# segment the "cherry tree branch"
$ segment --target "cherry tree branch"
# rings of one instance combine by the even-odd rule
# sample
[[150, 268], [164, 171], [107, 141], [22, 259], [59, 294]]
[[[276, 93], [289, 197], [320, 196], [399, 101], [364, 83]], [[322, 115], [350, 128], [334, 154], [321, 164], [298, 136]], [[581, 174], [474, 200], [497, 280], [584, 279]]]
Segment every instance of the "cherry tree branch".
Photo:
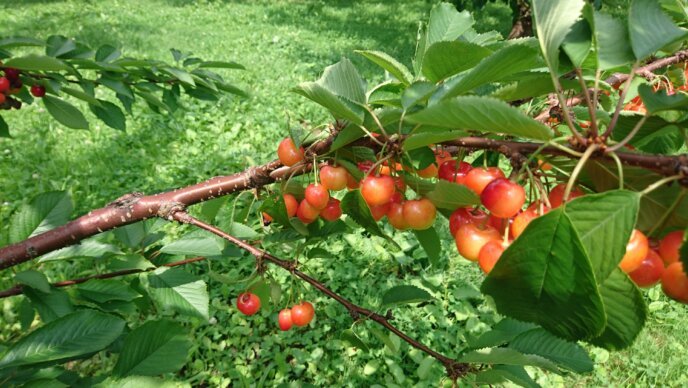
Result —
[[181, 223], [192, 225], [212, 233], [228, 241], [253, 255], [257, 262], [257, 267], [262, 267], [265, 260], [284, 269], [308, 283], [321, 292], [344, 306], [349, 312], [353, 320], [358, 320], [364, 318], [372, 320], [393, 333], [411, 345], [436, 359], [444, 365], [450, 378], [454, 380], [467, 374], [472, 370], [471, 365], [458, 361], [433, 350], [412, 338], [397, 328], [389, 322], [392, 318], [390, 313], [385, 316], [355, 304], [329, 289], [322, 283], [297, 269], [296, 262], [284, 260], [275, 256], [225, 232], [220, 229], [191, 216], [182, 209], [171, 214], [171, 218]]
[[[123, 270], [106, 273], [98, 274], [52, 283], [51, 286], [56, 287], [63, 287], [80, 284], [92, 279], [106, 279], [140, 273], [153, 271], [159, 267], [152, 267], [145, 269], [133, 269]], [[0, 292], [0, 298], [4, 298], [21, 294], [23, 293], [23, 286], [19, 284]], [[161, 266], [168, 267], [174, 267], [205, 260], [207, 258], [200, 256], [171, 263], [164, 264]]]

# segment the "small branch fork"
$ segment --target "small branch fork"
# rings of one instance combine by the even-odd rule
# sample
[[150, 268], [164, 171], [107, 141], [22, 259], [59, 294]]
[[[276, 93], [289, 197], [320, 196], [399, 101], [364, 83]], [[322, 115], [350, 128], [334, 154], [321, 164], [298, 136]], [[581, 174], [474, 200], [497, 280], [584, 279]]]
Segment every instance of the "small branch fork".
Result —
[[308, 283], [321, 292], [344, 306], [355, 321], [365, 318], [375, 322], [392, 332], [412, 346], [422, 351], [436, 359], [443, 364], [450, 378], [455, 381], [473, 370], [471, 365], [457, 361], [433, 350], [415, 340], [388, 322], [392, 319], [391, 314], [384, 316], [355, 304], [336, 293], [317, 280], [298, 270], [295, 262], [281, 259], [225, 232], [220, 229], [193, 217], [184, 211], [177, 211], [172, 214], [171, 218], [181, 223], [192, 225], [212, 233], [228, 241], [253, 255], [259, 263], [267, 261], [284, 269]]

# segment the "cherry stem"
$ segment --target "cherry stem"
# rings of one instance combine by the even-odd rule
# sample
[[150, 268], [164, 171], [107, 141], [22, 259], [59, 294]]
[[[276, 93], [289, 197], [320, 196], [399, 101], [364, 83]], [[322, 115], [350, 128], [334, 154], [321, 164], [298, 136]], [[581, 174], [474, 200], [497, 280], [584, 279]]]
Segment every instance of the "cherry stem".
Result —
[[[590, 99], [589, 92], [583, 76], [582, 72], [580, 68], [576, 68], [575, 71], [578, 79], [581, 86], [581, 90], [583, 93], [585, 102], [587, 106], [590, 117], [590, 129], [591, 135], [593, 139], [597, 136], [598, 132], [596, 117], [596, 107], [592, 103]], [[596, 94], [595, 96], [595, 103], [596, 101]], [[595, 88], [596, 91], [596, 85]]]
[[648, 118], [649, 116], [645, 115], [637, 122], [633, 129], [629, 132], [627, 136], [617, 144], [610, 147], [605, 151], [608, 153], [612, 153], [617, 150], [623, 147], [632, 140], [634, 136], [638, 133], [642, 126]]
[[624, 175], [623, 166], [621, 161], [618, 156], [615, 152], [608, 152], [608, 154], [615, 162], [617, 166], [619, 183], [619, 190], [623, 190], [624, 188]]
[[637, 70], [638, 62], [636, 62], [632, 67], [631, 71], [628, 77], [624, 83], [619, 99], [611, 120], [606, 130], [601, 137], [604, 142], [610, 136], [616, 125], [620, 112], [623, 108], [626, 95], [627, 94], [632, 80]]
[[575, 167], [571, 174], [566, 186], [563, 198], [563, 202], [567, 202], [569, 198], [570, 194], [579, 174], [590, 157], [600, 146], [596, 144], [591, 144], [586, 150]]
[[684, 197], [688, 194], [688, 190], [683, 187], [675, 199], [653, 226], [648, 232], [647, 235], [651, 238], [655, 233], [655, 232], [661, 228], [669, 217], [674, 211], [682, 201]]
[[677, 174], [677, 175], [666, 177], [655, 182], [647, 187], [642, 191], [639, 193], [642, 195], [646, 195], [657, 189], [662, 186], [673, 181], [678, 180], [683, 178], [685, 177], [681, 174]]
[[470, 373], [473, 369], [469, 364], [460, 362], [435, 351], [415, 340], [391, 324], [388, 318], [351, 302], [328, 288], [322, 283], [298, 270], [293, 262], [281, 259], [225, 232], [220, 229], [193, 217], [184, 211], [179, 211], [172, 214], [172, 219], [182, 223], [194, 226], [212, 233], [228, 241], [253, 255], [256, 259], [265, 260], [290, 272], [345, 307], [349, 312], [351, 316], [356, 318], [365, 317], [377, 323], [393, 333], [415, 348], [420, 350], [441, 362], [452, 377], [459, 377]]

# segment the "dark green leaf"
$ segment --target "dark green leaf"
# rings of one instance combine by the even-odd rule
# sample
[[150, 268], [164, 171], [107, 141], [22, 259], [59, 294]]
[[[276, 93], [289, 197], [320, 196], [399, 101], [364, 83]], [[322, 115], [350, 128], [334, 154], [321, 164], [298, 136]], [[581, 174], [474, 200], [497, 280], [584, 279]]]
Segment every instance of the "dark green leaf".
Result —
[[406, 117], [411, 122], [455, 129], [465, 129], [496, 133], [501, 133], [539, 140], [546, 140], [552, 137], [552, 132], [550, 128], [526, 115], [516, 107], [511, 106], [504, 102], [493, 98], [473, 96], [462, 96], [443, 101]]
[[352, 218], [355, 222], [372, 234], [378, 236], [385, 237], [378, 225], [373, 218], [368, 207], [359, 190], [352, 190], [347, 193], [341, 201], [340, 205], [343, 212], [345, 214]]
[[428, 257], [431, 264], [436, 268], [439, 264], [440, 257], [441, 251], [441, 242], [438, 234], [434, 227], [432, 227], [422, 230], [414, 230], [413, 232], [426, 253]]
[[2, 116], [0, 116], [0, 138], [11, 138], [11, 136], [9, 132], [9, 127], [5, 120], [4, 120]]
[[103, 303], [115, 300], [124, 301], [131, 301], [141, 295], [139, 294], [126, 284], [118, 280], [110, 279], [92, 279], [82, 284], [78, 285], [77, 289], [80, 295], [84, 298], [92, 300], [99, 303]]
[[688, 34], [686, 30], [678, 27], [669, 16], [665, 14], [659, 2], [655, 0], [633, 0], [630, 6], [628, 26], [632, 49], [637, 59], [643, 59], [656, 51], [669, 44], [685, 38]]
[[103, 62], [107, 63], [117, 59], [121, 56], [121, 51], [117, 48], [113, 46], [109, 45], [104, 45], [99, 47], [95, 55], [95, 60], [99, 62]]
[[49, 113], [60, 123], [70, 128], [77, 129], [88, 129], [89, 125], [83, 114], [75, 107], [71, 104], [57, 97], [47, 95], [42, 98], [45, 106]]
[[501, 346], [509, 342], [515, 338], [520, 334], [537, 328], [538, 326], [531, 323], [522, 322], [509, 318], [504, 318], [493, 327], [492, 330], [484, 333], [479, 337], [469, 343], [470, 348], [481, 348]]
[[0, 47], [6, 48], [9, 47], [35, 46], [44, 46], [45, 42], [41, 41], [41, 40], [29, 37], [15, 36], [11, 36], [6, 38], [0, 39]]
[[489, 369], [479, 372], [475, 374], [475, 384], [484, 385], [498, 385], [505, 381], [510, 381], [520, 386], [530, 388], [539, 388], [540, 386], [533, 380], [522, 366], [508, 365], [496, 365]]
[[125, 131], [126, 129], [126, 119], [120, 108], [116, 105], [108, 101], [103, 100], [99, 100], [100, 106], [89, 104], [91, 111], [108, 126], [114, 129]]
[[51, 286], [44, 274], [38, 271], [34, 270], [26, 270], [16, 274], [14, 277], [16, 282], [35, 289], [44, 293], [51, 293]]
[[177, 371], [184, 365], [192, 345], [184, 328], [177, 323], [168, 320], [148, 321], [128, 334], [125, 340], [123, 349], [113, 370], [115, 376], [143, 375], [152, 376]]
[[481, 60], [491, 54], [490, 50], [479, 45], [461, 41], [443, 41], [435, 43], [428, 47], [423, 59], [422, 69], [423, 75], [433, 82], [437, 82], [450, 76], [454, 75], [471, 68], [478, 64]]
[[182, 255], [220, 256], [221, 255], [225, 245], [222, 239], [212, 236], [207, 236], [207, 237], [196, 234], [190, 234], [171, 242], [163, 246], [160, 250], [163, 253]]
[[148, 275], [149, 286], [148, 289], [153, 299], [164, 309], [170, 309], [186, 315], [199, 317], [205, 320], [209, 318], [208, 307], [209, 309], [209, 299], [206, 287], [206, 283], [201, 279], [178, 268], [159, 268]]
[[651, 86], [647, 84], [642, 84], [638, 86], [638, 92], [649, 114], [652, 114], [660, 111], [681, 109], [684, 110], [688, 107], [688, 96], [683, 93], [676, 93], [672, 95], [668, 95], [666, 90], [662, 89], [654, 93]]
[[560, 207], [533, 220], [522, 234], [505, 251], [483, 284], [481, 290], [486, 294], [492, 296], [500, 313], [520, 320], [539, 324], [554, 334], [567, 339], [575, 340], [591, 338], [599, 334], [605, 326], [605, 317], [603, 305], [590, 262], [584, 246], [570, 220]]
[[171, 75], [180, 81], [184, 83], [188, 84], [192, 86], [196, 86], [194, 80], [191, 75], [187, 72], [183, 70], [175, 68], [169, 67], [164, 67], [162, 70]]
[[96, 105], [100, 105], [102, 103], [97, 99], [91, 95], [80, 90], [62, 86], [59, 90], [63, 92], [88, 103]]
[[470, 189], [466, 186], [443, 180], [438, 180], [434, 189], [424, 194], [436, 207], [453, 211], [457, 208], [480, 204], [480, 198]]
[[533, 15], [533, 21], [535, 25], [542, 52], [551, 71], [557, 72], [560, 47], [580, 16], [584, 4], [584, 0], [562, 0], [558, 1], [540, 0], [532, 0], [531, 4]]
[[33, 198], [29, 204], [22, 205], [16, 213], [11, 217], [9, 235], [10, 243], [16, 243], [62, 225], [68, 221], [72, 211], [72, 204], [70, 196], [67, 192], [59, 191], [53, 191], [40, 194]]
[[[629, 143], [638, 149], [645, 152], [656, 154], [668, 154], [676, 152], [682, 147], [684, 140], [683, 131], [674, 124], [656, 116], [649, 116], [645, 121], [640, 129], [633, 137]], [[612, 140], [620, 141], [627, 136], [644, 116], [639, 114], [629, 113], [622, 113], [619, 117], [617, 124], [612, 133]]]
[[53, 57], [59, 57], [69, 53], [76, 50], [77, 46], [75, 41], [67, 38], [63, 36], [56, 35], [52, 35], [47, 39], [46, 52], [47, 55]]
[[405, 110], [408, 109], [414, 105], [421, 102], [426, 101], [437, 88], [437, 86], [431, 83], [424, 81], [417, 81], [404, 90], [401, 98], [402, 106]]
[[369, 347], [359, 337], [350, 329], [345, 329], [340, 335], [340, 340], [346, 343], [351, 347], [357, 348], [365, 352], [369, 351]]
[[104, 76], [97, 80], [101, 84], [114, 91], [118, 94], [130, 98], [128, 99], [133, 99], [134, 97], [133, 93], [130, 87], [122, 81], [111, 78]]
[[13, 58], [5, 62], [4, 66], [16, 68], [21, 70], [32, 71], [67, 71], [72, 69], [59, 59], [48, 56], [30, 54], [25, 56]]
[[622, 22], [606, 14], [594, 11], [594, 32], [596, 36], [596, 43], [598, 63], [599, 68], [603, 70], [612, 68], [631, 63], [634, 59], [633, 52], [630, 43], [627, 26]]
[[382, 306], [390, 306], [395, 305], [417, 303], [432, 300], [433, 298], [428, 292], [423, 289], [410, 285], [402, 285], [400, 286], [396, 286], [386, 291], [382, 297]]
[[46, 293], [26, 287], [23, 290], [24, 294], [30, 299], [34, 307], [40, 316], [43, 322], [49, 322], [74, 311], [69, 295], [64, 291], [53, 287], [49, 293]]
[[572, 27], [571, 31], [567, 34], [562, 46], [562, 48], [575, 67], [581, 67], [590, 52], [592, 43], [592, 33], [586, 19], [579, 19]]
[[519, 335], [509, 343], [509, 347], [517, 350], [522, 353], [538, 355], [553, 361], [559, 365], [578, 373], [587, 373], [593, 371], [593, 363], [584, 349], [576, 343], [566, 341], [556, 337], [543, 329], [540, 328], [528, 331]]
[[245, 68], [244, 66], [238, 63], [231, 61], [204, 61], [199, 64], [198, 68], [218, 68], [235, 69], [239, 69], [244, 70]]
[[17, 341], [7, 353], [0, 360], [0, 369], [4, 368], [35, 364], [51, 361], [69, 359], [99, 351], [105, 348], [118, 338], [124, 329], [125, 323], [121, 318], [91, 310], [81, 310], [65, 316], [41, 327]]
[[35, 311], [33, 306], [30, 300], [26, 297], [24, 297], [19, 305], [19, 309], [18, 316], [22, 331], [28, 331], [33, 323], [35, 316]]
[[100, 258], [108, 254], [118, 254], [123, 252], [116, 246], [109, 244], [102, 243], [98, 241], [90, 239], [91, 240], [84, 240], [78, 244], [67, 247], [51, 252], [40, 257], [38, 261], [42, 263], [43, 262], [86, 257], [91, 258]]
[[283, 195], [274, 195], [266, 198], [260, 208], [261, 211], [269, 214], [273, 219], [275, 221], [284, 226], [289, 226], [290, 224], [286, 206]]
[[406, 138], [403, 143], [403, 149], [407, 151], [451, 140], [468, 135], [466, 131], [452, 130], [441, 128], [422, 127]]
[[458, 361], [462, 362], [482, 364], [499, 364], [521, 366], [534, 366], [546, 369], [554, 372], [558, 372], [557, 366], [551, 361], [541, 356], [529, 354], [523, 354], [514, 349], [508, 348], [487, 348], [478, 350], [471, 351], [459, 357]]

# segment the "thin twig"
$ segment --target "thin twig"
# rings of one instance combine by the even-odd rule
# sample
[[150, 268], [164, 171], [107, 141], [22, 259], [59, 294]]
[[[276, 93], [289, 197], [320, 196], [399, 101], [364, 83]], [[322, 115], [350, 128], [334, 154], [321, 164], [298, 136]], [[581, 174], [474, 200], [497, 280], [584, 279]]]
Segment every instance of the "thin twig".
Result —
[[623, 147], [629, 142], [630, 142], [642, 127], [645, 122], [649, 116], [645, 115], [638, 122], [625, 138], [618, 143], [606, 149], [606, 153], [612, 153], [619, 149]]
[[587, 106], [590, 118], [590, 123], [591, 137], [594, 139], [597, 135], [598, 131], [596, 117], [596, 107], [592, 103], [590, 99], [588, 90], [582, 72], [580, 68], [576, 68], [575, 71], [581, 87], [584, 97], [585, 102]]
[[591, 156], [600, 146], [596, 144], [593, 144], [588, 147], [579, 161], [576, 165], [570, 176], [566, 186], [563, 198], [563, 202], [567, 202], [569, 198], [571, 192], [576, 180], [582, 169]]
[[636, 62], [633, 66], [630, 75], [625, 82], [611, 120], [605, 132], [601, 136], [602, 140], [604, 141], [610, 136], [616, 125], [620, 112], [623, 108], [626, 95], [630, 87], [631, 82], [636, 71], [638, 63]]

